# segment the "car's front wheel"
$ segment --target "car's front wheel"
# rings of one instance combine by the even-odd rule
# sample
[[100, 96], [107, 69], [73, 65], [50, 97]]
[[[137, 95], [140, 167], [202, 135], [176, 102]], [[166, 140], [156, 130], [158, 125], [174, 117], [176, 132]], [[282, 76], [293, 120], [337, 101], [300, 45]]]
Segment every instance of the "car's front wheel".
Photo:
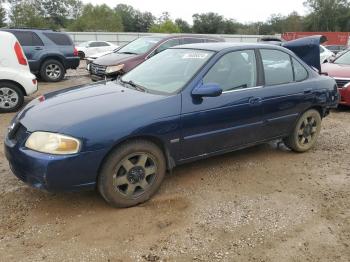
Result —
[[42, 79], [48, 82], [57, 82], [62, 80], [65, 74], [65, 72], [63, 66], [59, 61], [52, 59], [48, 60], [47, 60], [42, 64], [40, 72], [40, 75]]
[[284, 139], [285, 145], [295, 152], [303, 152], [307, 151], [312, 148], [315, 144], [319, 135], [321, 128], [321, 118], [320, 114], [317, 110], [311, 109], [303, 114], [299, 119], [296, 124], [295, 128], [290, 136]]
[[146, 201], [158, 190], [166, 172], [166, 163], [164, 155], [161, 149], [151, 142], [142, 140], [136, 140], [120, 146], [109, 155], [103, 165], [98, 178], [98, 189], [100, 193], [107, 202], [116, 207], [130, 207]]
[[1, 83], [0, 84], [0, 112], [5, 112], [3, 113], [17, 111], [22, 105], [24, 101], [24, 97], [23, 93], [19, 87], [15, 84], [10, 82], [3, 82]]

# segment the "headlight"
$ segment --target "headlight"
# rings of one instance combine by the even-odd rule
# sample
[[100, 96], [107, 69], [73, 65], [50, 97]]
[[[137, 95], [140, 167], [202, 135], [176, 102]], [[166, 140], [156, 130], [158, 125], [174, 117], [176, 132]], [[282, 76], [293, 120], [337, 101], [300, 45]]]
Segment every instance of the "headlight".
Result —
[[25, 144], [26, 147], [35, 151], [52, 154], [62, 155], [69, 154], [73, 154], [77, 153], [80, 149], [80, 141], [74, 138], [67, 136], [53, 133], [45, 132], [35, 132], [30, 135]]
[[105, 73], [106, 71], [106, 74], [110, 74], [115, 73], [123, 69], [124, 68], [124, 64], [120, 64], [120, 65], [111, 66], [107, 66]]

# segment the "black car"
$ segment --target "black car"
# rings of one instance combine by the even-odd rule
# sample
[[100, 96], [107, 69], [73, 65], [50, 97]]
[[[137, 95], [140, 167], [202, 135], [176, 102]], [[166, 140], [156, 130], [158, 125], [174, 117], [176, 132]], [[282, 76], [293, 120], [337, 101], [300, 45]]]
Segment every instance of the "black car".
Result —
[[31, 72], [46, 81], [51, 82], [56, 82], [62, 80], [65, 74], [67, 69], [75, 69], [79, 66], [80, 60], [78, 54], [70, 37], [65, 33], [55, 31], [46, 29], [2, 29], [1, 30], [13, 33], [20, 43], [28, 60]]

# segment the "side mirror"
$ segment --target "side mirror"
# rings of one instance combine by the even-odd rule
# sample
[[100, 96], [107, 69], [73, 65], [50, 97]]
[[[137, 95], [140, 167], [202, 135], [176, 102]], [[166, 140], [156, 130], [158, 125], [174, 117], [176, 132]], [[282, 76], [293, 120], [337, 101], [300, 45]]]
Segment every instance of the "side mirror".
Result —
[[210, 84], [202, 84], [192, 90], [192, 96], [197, 97], [216, 97], [221, 95], [223, 91], [218, 84], [212, 83], [208, 83]]

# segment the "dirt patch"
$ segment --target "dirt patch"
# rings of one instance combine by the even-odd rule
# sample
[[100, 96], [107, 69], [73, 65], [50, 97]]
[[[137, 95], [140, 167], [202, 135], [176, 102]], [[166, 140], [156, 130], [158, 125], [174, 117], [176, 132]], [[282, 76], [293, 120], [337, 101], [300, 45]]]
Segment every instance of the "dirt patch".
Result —
[[[112, 209], [94, 192], [51, 194], [32, 189], [16, 179], [10, 171], [2, 149], [7, 126], [14, 114], [0, 114], [0, 260], [5, 261], [345, 261], [350, 261], [350, 165], [348, 160], [350, 151], [350, 110], [343, 109], [335, 111], [323, 121], [323, 127], [317, 146], [306, 154], [296, 154], [275, 143], [263, 145], [178, 167], [165, 180], [159, 192], [152, 200], [137, 207], [125, 209]], [[91, 82], [83, 69], [70, 73], [65, 81], [55, 84], [40, 83], [40, 91], [36, 95], [74, 85]]]

